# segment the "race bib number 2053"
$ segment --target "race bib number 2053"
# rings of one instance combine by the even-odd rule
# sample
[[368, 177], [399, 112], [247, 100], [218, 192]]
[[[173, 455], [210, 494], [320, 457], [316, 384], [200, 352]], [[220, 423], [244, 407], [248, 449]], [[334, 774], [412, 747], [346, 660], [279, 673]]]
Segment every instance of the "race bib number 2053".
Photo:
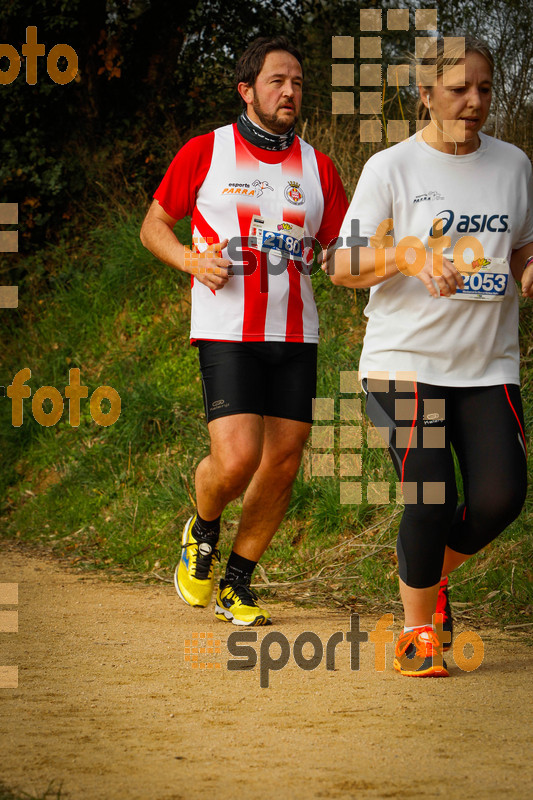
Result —
[[502, 301], [506, 291], [509, 278], [509, 264], [506, 258], [491, 258], [485, 257], [471, 263], [471, 270], [461, 272], [464, 284], [464, 289], [459, 289], [448, 299], [487, 301]]

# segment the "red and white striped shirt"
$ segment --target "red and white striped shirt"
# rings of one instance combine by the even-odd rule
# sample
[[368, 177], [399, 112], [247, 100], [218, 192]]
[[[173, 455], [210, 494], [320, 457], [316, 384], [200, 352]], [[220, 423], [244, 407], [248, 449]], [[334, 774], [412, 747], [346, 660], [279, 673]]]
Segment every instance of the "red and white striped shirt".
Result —
[[[310, 277], [291, 259], [280, 274], [268, 266], [268, 253], [247, 246], [254, 215], [283, 224], [289, 222], [303, 230], [306, 237], [315, 237], [324, 248], [337, 236], [348, 205], [339, 176], [331, 160], [298, 137], [288, 149], [281, 151], [268, 151], [250, 144], [238, 132], [236, 125], [228, 125], [206, 135], [193, 138], [179, 151], [154, 195], [167, 214], [176, 219], [191, 215], [193, 239], [199, 252], [207, 248], [206, 240], [215, 243], [227, 238], [234, 243], [233, 251], [222, 250], [222, 257], [249, 265], [239, 268], [222, 289], [215, 292], [192, 278], [191, 339], [199, 340], [318, 342], [318, 319]], [[235, 242], [239, 243], [239, 258], [235, 259]]]

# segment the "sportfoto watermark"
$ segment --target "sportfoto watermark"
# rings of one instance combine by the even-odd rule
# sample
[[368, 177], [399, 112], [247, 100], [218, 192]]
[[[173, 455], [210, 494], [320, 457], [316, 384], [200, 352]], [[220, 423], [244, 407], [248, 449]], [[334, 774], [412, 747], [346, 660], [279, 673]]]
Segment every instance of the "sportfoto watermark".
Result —
[[[507, 215], [491, 215], [475, 214], [470, 217], [461, 217], [454, 226], [457, 232], [465, 232], [454, 244], [452, 255], [444, 256], [444, 250], [451, 248], [451, 237], [444, 234], [451, 228], [454, 221], [453, 212], [447, 209], [442, 212], [447, 218], [435, 217], [428, 233], [427, 249], [420, 238], [413, 236], [405, 236], [395, 245], [391, 233], [394, 227], [393, 218], [384, 219], [377, 227], [376, 232], [372, 237], [360, 236], [360, 219], [350, 220], [350, 235], [344, 238], [340, 236], [330, 241], [325, 249], [332, 260], [327, 273], [334, 274], [335, 251], [339, 249], [350, 249], [350, 274], [359, 276], [359, 247], [370, 248], [375, 251], [375, 274], [379, 277], [385, 276], [386, 248], [395, 247], [394, 260], [399, 271], [407, 277], [416, 277], [424, 267], [429, 253], [432, 257], [433, 276], [438, 277], [442, 275], [444, 257], [451, 258], [459, 271], [475, 271], [485, 258], [484, 248], [479, 240], [466, 232], [484, 230], [503, 232], [509, 230]], [[248, 237], [236, 236], [229, 239], [226, 247], [232, 274], [246, 277], [253, 274], [260, 264], [256, 249], [263, 254], [266, 273], [271, 276], [282, 275], [291, 262], [302, 275], [311, 276], [321, 271], [321, 263], [313, 258], [314, 251], [323, 247], [315, 237], [306, 236], [299, 240], [280, 234], [274, 245], [252, 247]], [[208, 244], [205, 251], [186, 250], [184, 260], [185, 266], [193, 275], [206, 274], [210, 269], [204, 264], [207, 258], [222, 257], [220, 250], [216, 249], [212, 238], [193, 237], [193, 246]], [[289, 254], [284, 243], [288, 237], [292, 243], [292, 250]], [[472, 262], [467, 262], [464, 256], [467, 251], [472, 252]], [[268, 281], [260, 289], [261, 293], [268, 291]], [[472, 219], [472, 228], [467, 226]]]
[[[384, 126], [387, 143], [404, 141], [410, 134], [410, 121], [405, 119], [390, 119], [385, 122], [384, 107], [387, 86], [397, 93], [403, 87], [421, 83], [425, 86], [437, 84], [436, 69], [433, 65], [424, 69], [420, 64], [413, 71], [408, 63], [386, 65], [387, 52], [383, 47], [381, 30], [409, 32], [413, 20], [416, 32], [426, 32], [413, 38], [415, 58], [436, 58], [437, 9], [406, 9], [385, 9], [360, 9], [357, 43], [359, 53], [355, 51], [356, 40], [354, 36], [341, 35], [332, 37], [332, 86], [342, 88], [332, 92], [332, 115], [360, 114], [360, 142], [382, 142]], [[464, 57], [464, 37], [444, 37], [444, 56]], [[426, 122], [416, 122], [417, 131], [424, 126]], [[360, 89], [358, 98], [354, 89], [357, 84]], [[446, 85], [446, 65], [443, 79]], [[358, 76], [356, 81], [356, 63]]]
[[[0, 230], [0, 253], [17, 253], [19, 248], [18, 243], [18, 231], [14, 230]], [[18, 285], [0, 285], [0, 308], [18, 308]], [[0, 225], [18, 225], [18, 203], [9, 203], [0, 203]]]
[[[374, 464], [364, 463], [372, 451], [379, 448], [387, 449], [394, 440], [397, 447], [404, 448], [415, 446], [427, 449], [442, 449], [445, 445], [446, 407], [444, 398], [425, 399], [422, 406], [417, 406], [414, 395], [417, 381], [417, 372], [368, 371], [367, 392], [388, 392], [394, 390], [408, 395], [395, 403], [397, 422], [394, 427], [363, 425], [362, 398], [353, 395], [363, 395], [361, 376], [357, 371], [339, 371], [340, 398], [333, 396], [313, 399], [313, 423], [310, 442], [310, 475], [314, 478], [339, 478], [339, 501], [341, 505], [358, 505], [366, 501], [369, 505], [408, 504], [440, 505], [445, 502], [446, 486], [443, 481], [384, 481]], [[412, 430], [419, 411], [423, 418], [422, 435], [417, 437]]]
[[[62, 417], [64, 409], [64, 402], [59, 390], [51, 386], [43, 386], [36, 391], [32, 399], [32, 410], [35, 420], [44, 427], [54, 426]], [[102, 426], [112, 426], [118, 419], [121, 412], [121, 397], [113, 387], [104, 385], [97, 388], [90, 397], [90, 410], [93, 421]], [[31, 397], [31, 388], [25, 384], [31, 377], [31, 369], [23, 368], [16, 373], [11, 384], [7, 387], [6, 394], [11, 399], [12, 411], [12, 425], [19, 428], [23, 423], [23, 399]], [[88, 397], [88, 387], [80, 383], [80, 370], [72, 367], [69, 371], [69, 383], [65, 388], [64, 392], [69, 401], [69, 422], [71, 426], [76, 427], [80, 426], [80, 399]], [[108, 412], [102, 412], [101, 402], [107, 399], [110, 405]], [[50, 411], [44, 412], [43, 405], [46, 400], [51, 401], [52, 407]]]
[[[375, 274], [379, 277], [385, 276], [386, 248], [395, 247], [394, 258], [397, 269], [407, 277], [416, 277], [425, 266], [428, 250], [431, 251], [434, 277], [442, 276], [444, 250], [451, 247], [451, 237], [444, 235], [453, 223], [453, 212], [446, 210], [447, 215], [452, 214], [445, 220], [440, 217], [434, 218], [432, 227], [429, 232], [427, 250], [420, 238], [413, 236], [405, 236], [395, 246], [394, 239], [390, 234], [395, 226], [393, 218], [384, 219], [378, 226], [375, 235], [369, 238], [360, 234], [360, 219], [350, 219], [350, 234], [345, 241], [340, 237], [328, 246], [328, 251], [332, 252], [343, 247], [350, 249], [350, 271], [352, 275], [359, 275], [359, 247], [372, 247], [375, 251]], [[451, 258], [459, 271], [470, 271], [476, 262], [481, 263], [485, 257], [483, 246], [475, 236], [463, 235], [456, 241]], [[483, 229], [486, 223], [488, 231], [508, 231], [507, 216], [494, 215], [488, 218], [484, 214]], [[465, 251], [472, 251], [473, 258], [470, 264], [464, 260]], [[333, 267], [329, 272], [335, 272]], [[495, 227], [500, 224], [500, 228]]]
[[[68, 44], [57, 44], [50, 49], [47, 58], [47, 71], [50, 78], [56, 83], [62, 85], [69, 83], [74, 80], [78, 72], [78, 57], [76, 51]], [[26, 43], [21, 46], [22, 54], [26, 59], [26, 82], [31, 85], [37, 84], [37, 59], [46, 54], [45, 45], [37, 42], [37, 26], [27, 26], [26, 31]], [[15, 47], [9, 44], [0, 44], [0, 58], [6, 58], [10, 64], [7, 69], [0, 69], [0, 85], [7, 85], [13, 83], [18, 77], [21, 67], [21, 58]], [[60, 58], [64, 58], [67, 63], [65, 70], [58, 69], [58, 62]]]
[[[341, 631], [334, 632], [324, 644], [317, 632], [305, 631], [297, 636], [292, 646], [286, 636], [279, 631], [268, 632], [261, 640], [258, 651], [252, 645], [258, 642], [258, 633], [256, 629], [231, 632], [227, 640], [227, 648], [230, 655], [236, 657], [227, 661], [227, 670], [232, 671], [255, 669], [259, 661], [259, 680], [261, 688], [268, 688], [270, 684], [270, 673], [285, 669], [291, 657], [300, 670], [309, 671], [317, 669], [325, 659], [325, 669], [329, 671], [336, 670], [336, 647], [345, 640], [350, 644], [350, 670], [360, 671], [360, 644], [369, 642], [374, 645], [374, 669], [380, 673], [386, 670], [387, 646], [394, 643], [394, 634], [391, 628], [394, 622], [394, 616], [391, 612], [381, 616], [372, 631], [361, 630], [358, 613], [350, 614], [350, 629], [345, 633]], [[484, 657], [484, 646], [481, 637], [473, 631], [463, 631], [455, 637], [451, 652], [456, 665], [463, 671], [472, 672], [481, 665]], [[219, 648], [213, 647], [213, 633], [194, 633], [191, 639], [185, 639], [184, 660], [201, 669], [221, 669], [218, 657], [214, 662], [211, 656], [221, 653], [220, 640], [215, 640]], [[451, 635], [442, 628], [441, 615], [434, 615], [434, 629], [442, 645], [450, 643]], [[415, 669], [422, 664], [423, 657], [415, 655], [409, 662], [411, 668]], [[433, 659], [434, 666], [442, 666], [442, 653], [436, 652]], [[464, 655], [467, 645], [472, 650], [471, 655]], [[305, 647], [313, 652], [304, 654]]]
[[[18, 633], [18, 610], [14, 609], [0, 610], [0, 633]], [[0, 665], [0, 689], [7, 689], [18, 688], [18, 666], [8, 665]], [[0, 605], [14, 606], [18, 605], [18, 583], [0, 583]]]

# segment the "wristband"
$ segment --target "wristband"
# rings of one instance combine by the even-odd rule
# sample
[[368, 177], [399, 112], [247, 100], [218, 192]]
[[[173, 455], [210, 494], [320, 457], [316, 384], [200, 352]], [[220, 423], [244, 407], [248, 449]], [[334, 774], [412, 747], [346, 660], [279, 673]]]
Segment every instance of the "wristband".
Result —
[[533, 261], [533, 255], [526, 259], [524, 266], [523, 270], [524, 272]]

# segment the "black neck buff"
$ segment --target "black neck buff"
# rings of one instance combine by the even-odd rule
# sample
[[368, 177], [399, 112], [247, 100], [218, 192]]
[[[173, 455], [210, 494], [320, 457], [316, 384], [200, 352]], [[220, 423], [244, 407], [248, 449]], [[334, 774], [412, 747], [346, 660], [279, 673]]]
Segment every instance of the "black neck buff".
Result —
[[294, 126], [285, 133], [281, 135], [271, 133], [265, 130], [250, 120], [246, 112], [244, 110], [237, 121], [237, 127], [239, 132], [243, 138], [252, 144], [263, 149], [277, 151], [289, 148], [293, 143], [295, 136]]

